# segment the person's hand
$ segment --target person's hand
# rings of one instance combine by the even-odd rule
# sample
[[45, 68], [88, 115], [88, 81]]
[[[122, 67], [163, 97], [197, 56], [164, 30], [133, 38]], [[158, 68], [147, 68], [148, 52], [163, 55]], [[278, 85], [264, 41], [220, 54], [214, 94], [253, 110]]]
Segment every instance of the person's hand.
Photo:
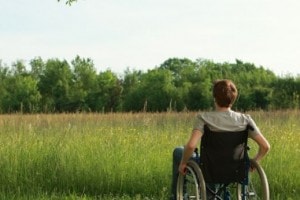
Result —
[[179, 166], [179, 170], [178, 168], [180, 174], [185, 175], [186, 173], [186, 169], [187, 165], [188, 164], [184, 163], [181, 162]]
[[254, 166], [250, 165], [249, 171], [252, 172], [254, 172], [256, 169]]
[[250, 172], [254, 172], [256, 169], [256, 168], [250, 161], [250, 165], [249, 170]]

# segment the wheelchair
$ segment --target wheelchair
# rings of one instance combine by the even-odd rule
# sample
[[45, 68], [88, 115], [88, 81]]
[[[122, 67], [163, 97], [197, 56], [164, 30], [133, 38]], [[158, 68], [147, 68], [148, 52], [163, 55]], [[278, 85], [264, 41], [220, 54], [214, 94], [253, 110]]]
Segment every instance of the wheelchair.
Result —
[[248, 154], [249, 147], [247, 146], [248, 132], [249, 126], [246, 130], [238, 132], [212, 132], [206, 125], [204, 128], [204, 133], [201, 140], [200, 151], [200, 157], [199, 154], [198, 149], [195, 150], [196, 156], [188, 161], [185, 175], [179, 174], [177, 182], [176, 197], [177, 200], [269, 200], [269, 187], [267, 177], [263, 169], [256, 161], [249, 159]]

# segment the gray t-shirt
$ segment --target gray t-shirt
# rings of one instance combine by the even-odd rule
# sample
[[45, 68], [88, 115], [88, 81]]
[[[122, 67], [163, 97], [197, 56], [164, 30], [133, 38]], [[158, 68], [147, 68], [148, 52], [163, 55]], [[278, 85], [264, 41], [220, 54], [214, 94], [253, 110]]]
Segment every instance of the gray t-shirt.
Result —
[[249, 125], [253, 128], [253, 130], [249, 130], [249, 137], [252, 138], [257, 134], [261, 134], [260, 130], [259, 129], [250, 115], [246, 114], [239, 113], [231, 110], [227, 111], [204, 112], [197, 115], [195, 124], [194, 125], [194, 129], [197, 129], [204, 133], [204, 126], [206, 123], [208, 127], [213, 131], [232, 131], [230, 132], [246, 130], [245, 129], [248, 124]]

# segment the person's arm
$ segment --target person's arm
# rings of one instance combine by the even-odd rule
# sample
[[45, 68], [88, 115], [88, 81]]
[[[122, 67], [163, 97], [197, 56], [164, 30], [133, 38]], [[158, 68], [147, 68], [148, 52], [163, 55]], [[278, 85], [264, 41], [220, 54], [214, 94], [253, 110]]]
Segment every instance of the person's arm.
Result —
[[256, 155], [256, 156], [252, 159], [258, 162], [267, 154], [270, 149], [270, 145], [269, 143], [266, 139], [262, 134], [257, 134], [251, 138], [257, 143], [259, 147], [258, 152]]
[[188, 160], [190, 159], [193, 153], [195, 148], [196, 148], [199, 143], [200, 139], [201, 139], [202, 135], [201, 131], [194, 129], [192, 133], [190, 138], [186, 145], [184, 146], [184, 150], [181, 162], [180, 161], [179, 169], [178, 169], [181, 174], [185, 174], [185, 170], [187, 165]]

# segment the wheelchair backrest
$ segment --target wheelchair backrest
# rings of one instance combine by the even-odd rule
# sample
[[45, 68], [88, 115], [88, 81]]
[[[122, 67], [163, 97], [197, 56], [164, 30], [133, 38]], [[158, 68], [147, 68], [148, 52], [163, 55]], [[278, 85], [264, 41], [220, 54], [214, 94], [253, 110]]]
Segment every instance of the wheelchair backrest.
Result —
[[205, 182], [210, 183], [223, 183], [242, 182], [246, 180], [248, 172], [249, 160], [247, 152], [247, 148], [248, 130], [252, 127], [247, 126], [245, 130], [237, 132], [219, 132], [211, 131], [206, 124], [204, 127], [204, 133], [201, 140], [200, 153], [200, 167], [202, 171], [204, 176]]

